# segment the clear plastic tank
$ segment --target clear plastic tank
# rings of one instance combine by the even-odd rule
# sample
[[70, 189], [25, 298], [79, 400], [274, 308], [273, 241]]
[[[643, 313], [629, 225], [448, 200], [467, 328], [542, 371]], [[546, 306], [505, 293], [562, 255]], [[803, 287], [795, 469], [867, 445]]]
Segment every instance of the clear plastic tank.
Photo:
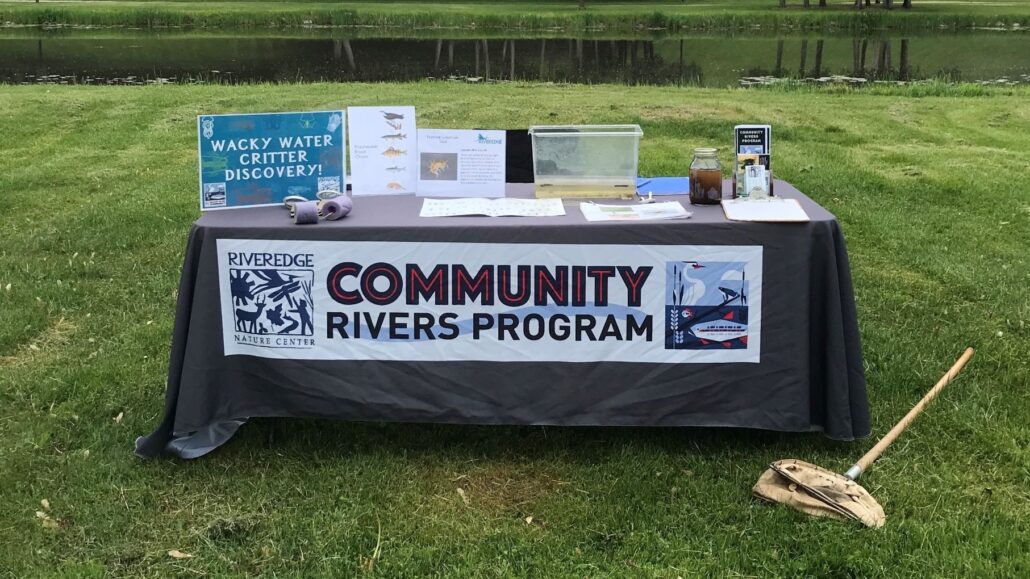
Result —
[[581, 125], [577, 126], [534, 126], [529, 129], [532, 142], [536, 197], [541, 198], [567, 197], [590, 198], [632, 197], [636, 192], [639, 142], [643, 133], [639, 125]]

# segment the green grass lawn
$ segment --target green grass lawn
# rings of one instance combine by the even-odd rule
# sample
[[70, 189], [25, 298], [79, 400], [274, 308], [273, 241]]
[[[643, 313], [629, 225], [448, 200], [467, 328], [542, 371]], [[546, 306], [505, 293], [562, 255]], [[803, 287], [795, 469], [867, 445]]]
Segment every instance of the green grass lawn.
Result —
[[[264, 574], [492, 577], [889, 576], [1028, 577], [1030, 545], [1030, 266], [1030, 110], [1027, 89], [887, 88], [866, 91], [746, 90], [420, 83], [363, 85], [96, 87], [0, 87], [0, 191], [7, 207], [0, 239], [0, 576]], [[728, 146], [734, 123], [773, 122], [779, 173], [839, 216], [850, 248], [876, 437], [885, 433], [969, 344], [979, 352], [961, 376], [862, 481], [888, 512], [887, 526], [876, 532], [756, 503], [749, 489], [770, 460], [795, 457], [843, 471], [874, 442], [838, 443], [814, 434], [780, 434], [729, 429], [639, 429], [428, 426], [289, 420], [284, 439], [266, 448], [260, 423], [248, 425], [220, 451], [198, 461], [140, 461], [132, 455], [133, 439], [153, 429], [161, 414], [176, 288], [185, 240], [197, 210], [195, 116], [199, 113], [319, 109], [386, 102], [415, 104], [424, 127], [524, 127], [537, 122], [588, 123], [637, 122], [644, 127], [640, 174], [684, 174], [693, 146]], [[172, 559], [170, 549], [193, 557]]]
[[212, 27], [242, 27], [355, 26], [438, 27], [480, 29], [501, 28], [527, 30], [556, 29], [579, 31], [600, 29], [610, 31], [651, 30], [753, 29], [757, 25], [769, 29], [821, 28], [854, 30], [966, 28], [990, 26], [1030, 26], [1030, 2], [995, 0], [914, 0], [912, 10], [897, 9], [889, 12], [875, 6], [856, 12], [850, 0], [830, 0], [827, 7], [802, 8], [802, 0], [789, 0], [786, 10], [779, 8], [777, 0], [710, 0], [683, 2], [588, 2], [585, 9], [578, 8], [578, 2], [557, 0], [502, 2], [452, 1], [421, 3], [408, 0], [377, 2], [337, 2], [313, 0], [290, 2], [221, 0], [213, 2], [154, 0], [75, 0], [35, 2], [23, 0], [1, 0], [0, 22], [23, 24], [47, 24], [120, 25], [140, 27], [189, 26]]

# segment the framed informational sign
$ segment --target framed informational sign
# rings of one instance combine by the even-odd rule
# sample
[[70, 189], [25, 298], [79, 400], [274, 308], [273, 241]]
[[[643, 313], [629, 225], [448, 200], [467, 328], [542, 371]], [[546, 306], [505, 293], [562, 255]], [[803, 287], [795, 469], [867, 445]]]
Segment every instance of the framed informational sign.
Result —
[[371, 195], [410, 194], [416, 191], [418, 179], [418, 156], [416, 140], [417, 132], [415, 108], [411, 106], [348, 107], [348, 144], [350, 151], [352, 192], [354, 196]]
[[417, 196], [442, 197], [478, 197], [499, 198], [505, 195], [506, 132], [502, 130], [464, 130], [420, 129], [418, 133], [419, 170]]
[[202, 115], [197, 119], [201, 210], [221, 209], [281, 204], [286, 196], [297, 195], [314, 200], [318, 191], [345, 191], [344, 114], [342, 110], [332, 111], [273, 113]]

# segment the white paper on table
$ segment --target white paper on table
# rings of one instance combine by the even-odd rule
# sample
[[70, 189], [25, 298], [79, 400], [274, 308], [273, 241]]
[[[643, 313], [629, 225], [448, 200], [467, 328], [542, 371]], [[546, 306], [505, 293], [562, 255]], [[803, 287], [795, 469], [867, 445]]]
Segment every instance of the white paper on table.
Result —
[[561, 199], [513, 199], [458, 198], [454, 199], [425, 199], [419, 217], [444, 217], [478, 215], [484, 215], [493, 217], [508, 216], [541, 217], [566, 215]]
[[352, 191], [354, 196], [396, 194], [409, 194], [416, 192], [418, 181], [418, 164], [416, 115], [414, 106], [385, 106], [365, 107], [348, 107], [348, 143], [349, 147]]
[[419, 166], [417, 192], [419, 196], [446, 197], [479, 197], [496, 198], [505, 196], [506, 144], [504, 130], [461, 130], [423, 129], [418, 131]]
[[770, 222], [809, 222], [810, 218], [796, 199], [790, 199], [773, 197], [768, 199], [758, 200], [739, 199], [735, 200], [722, 200], [722, 207], [727, 219], [735, 221]]
[[693, 213], [685, 210], [679, 202], [670, 201], [661, 203], [630, 205], [606, 205], [589, 202], [580, 202], [580, 208], [587, 221], [629, 221], [675, 219], [689, 218]]

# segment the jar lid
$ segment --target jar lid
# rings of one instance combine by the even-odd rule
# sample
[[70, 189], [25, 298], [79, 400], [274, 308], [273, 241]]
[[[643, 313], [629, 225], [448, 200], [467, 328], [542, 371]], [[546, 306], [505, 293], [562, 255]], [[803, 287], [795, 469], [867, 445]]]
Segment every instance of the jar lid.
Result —
[[712, 157], [716, 156], [717, 148], [706, 147], [704, 148], [694, 148], [694, 156], [705, 157]]

